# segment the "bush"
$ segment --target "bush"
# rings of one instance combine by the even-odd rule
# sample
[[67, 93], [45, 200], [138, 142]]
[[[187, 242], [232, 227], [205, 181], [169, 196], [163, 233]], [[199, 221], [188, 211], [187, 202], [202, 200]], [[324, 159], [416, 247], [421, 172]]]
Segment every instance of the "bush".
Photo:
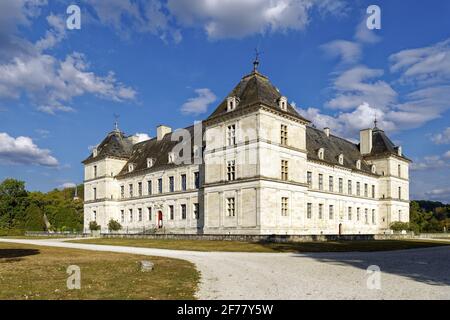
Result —
[[120, 223], [112, 219], [109, 221], [108, 228], [110, 232], [119, 231], [123, 228], [122, 227]]
[[0, 229], [0, 237], [11, 236], [23, 236], [25, 235], [25, 231], [24, 230], [16, 229]]
[[101, 230], [101, 226], [98, 225], [96, 221], [91, 221], [89, 225], [89, 229], [92, 231], [96, 231]]
[[399, 222], [395, 222], [390, 225], [390, 229], [396, 232], [400, 232], [404, 230], [406, 231], [410, 230], [410, 227], [409, 223]]

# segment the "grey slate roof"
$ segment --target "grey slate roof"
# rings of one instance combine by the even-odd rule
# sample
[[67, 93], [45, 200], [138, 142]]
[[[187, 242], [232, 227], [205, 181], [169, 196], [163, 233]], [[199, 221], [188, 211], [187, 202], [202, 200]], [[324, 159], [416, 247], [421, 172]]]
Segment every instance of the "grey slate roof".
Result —
[[[96, 159], [100, 159], [108, 157], [124, 158], [128, 158], [131, 156], [133, 145], [131, 141], [121, 132], [119, 130], [115, 130], [110, 132], [107, 137], [103, 140], [97, 148], [98, 153]], [[84, 162], [88, 162], [94, 158], [92, 153]]]
[[[342, 166], [353, 170], [358, 170], [356, 166], [356, 161], [361, 160], [361, 171], [368, 173], [371, 173], [371, 167], [364, 161], [359, 149], [359, 145], [353, 143], [347, 140], [331, 135], [327, 137], [324, 131], [308, 126], [307, 125], [306, 136], [306, 143], [308, 154], [308, 160], [322, 161], [333, 165], [339, 165], [339, 155], [344, 154], [344, 164]], [[324, 160], [321, 160], [318, 156], [318, 152], [320, 148], [324, 148]]]
[[227, 98], [235, 96], [241, 100], [235, 110], [242, 109], [257, 104], [263, 104], [280, 112], [284, 112], [290, 115], [298, 118], [304, 121], [309, 122], [309, 121], [301, 116], [294, 107], [289, 104], [288, 105], [287, 111], [282, 111], [278, 105], [278, 101], [282, 96], [278, 90], [272, 84], [267, 77], [257, 72], [252, 72], [251, 74], [244, 77], [240, 82], [210, 116], [208, 119], [214, 118], [227, 113]]
[[[394, 144], [387, 136], [384, 131], [376, 127], [373, 130], [373, 147], [370, 156], [376, 156], [380, 155], [393, 154], [398, 155], [398, 147], [394, 145]], [[406, 160], [410, 160], [404, 157]]]
[[[132, 154], [127, 163], [119, 174], [121, 176], [128, 174], [128, 164], [134, 164], [134, 169], [132, 173], [145, 170], [154, 171], [159, 171], [174, 168], [178, 165], [169, 162], [168, 156], [169, 154], [179, 142], [177, 141], [172, 141], [172, 137], [174, 133], [164, 135], [166, 136], [160, 141], [155, 138], [137, 144], [133, 147]], [[191, 139], [190, 143], [191, 145], [191, 159], [193, 159], [194, 149], [196, 141], [202, 141], [204, 131], [200, 130], [194, 130], [194, 126], [189, 127], [184, 129], [189, 131]], [[152, 158], [156, 161], [151, 169], [147, 168], [147, 159]], [[201, 151], [204, 145], [199, 145]]]

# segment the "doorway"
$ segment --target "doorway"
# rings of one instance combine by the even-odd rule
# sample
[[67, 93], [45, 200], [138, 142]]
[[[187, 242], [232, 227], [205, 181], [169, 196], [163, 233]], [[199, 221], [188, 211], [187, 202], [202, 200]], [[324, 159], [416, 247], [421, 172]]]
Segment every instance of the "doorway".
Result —
[[341, 222], [339, 225], [339, 236], [342, 236], [343, 232], [343, 226]]
[[163, 228], [163, 215], [162, 211], [158, 211], [158, 227], [159, 229]]

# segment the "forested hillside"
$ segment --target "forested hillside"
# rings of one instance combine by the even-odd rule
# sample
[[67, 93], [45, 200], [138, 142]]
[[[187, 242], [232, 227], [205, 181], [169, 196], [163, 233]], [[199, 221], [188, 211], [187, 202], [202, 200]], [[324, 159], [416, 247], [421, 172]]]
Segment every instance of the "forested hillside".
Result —
[[69, 188], [62, 190], [56, 189], [47, 193], [35, 192], [28, 192], [24, 182], [11, 179], [6, 179], [0, 185], [0, 234], [13, 234], [25, 231], [81, 231], [83, 227], [83, 185], [77, 186], [79, 200], [74, 200], [75, 188]]

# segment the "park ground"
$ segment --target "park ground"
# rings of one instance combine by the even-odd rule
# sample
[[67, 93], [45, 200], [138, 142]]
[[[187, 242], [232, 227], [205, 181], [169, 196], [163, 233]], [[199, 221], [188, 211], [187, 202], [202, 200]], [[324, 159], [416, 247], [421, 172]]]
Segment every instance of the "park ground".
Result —
[[[450, 241], [388, 241], [276, 244], [220, 242], [182, 242], [117, 239], [89, 239], [77, 243], [60, 241], [53, 239], [0, 239], [0, 252], [6, 242], [17, 249], [40, 250], [42, 261], [37, 260], [40, 255], [31, 255], [19, 258], [24, 265], [14, 269], [11, 260], [15, 257], [3, 258], [0, 264], [1, 287], [7, 288], [8, 299], [26, 299], [27, 290], [20, 288], [20, 294], [15, 294], [17, 283], [29, 289], [35, 280], [43, 293], [34, 299], [110, 298], [125, 299], [175, 299], [179, 298], [256, 300], [277, 299], [427, 299], [450, 299], [450, 250]], [[153, 288], [136, 268], [136, 263], [145, 258], [156, 262], [165, 258], [167, 274], [154, 274], [153, 281], [161, 285], [159, 291]], [[82, 280], [82, 291], [77, 293], [63, 292], [66, 278], [66, 265], [81, 263], [82, 272], [86, 269], [86, 279]], [[371, 273], [367, 272], [368, 268], [376, 266], [380, 269], [380, 285], [378, 289], [369, 288], [368, 281]], [[38, 284], [45, 277], [54, 277], [49, 284]], [[201, 275], [198, 287], [196, 286], [199, 274]], [[141, 286], [133, 296], [136, 289], [135, 285]], [[6, 269], [8, 276], [2, 277]], [[100, 273], [106, 273], [103, 279]], [[72, 262], [76, 258], [80, 260]]]

